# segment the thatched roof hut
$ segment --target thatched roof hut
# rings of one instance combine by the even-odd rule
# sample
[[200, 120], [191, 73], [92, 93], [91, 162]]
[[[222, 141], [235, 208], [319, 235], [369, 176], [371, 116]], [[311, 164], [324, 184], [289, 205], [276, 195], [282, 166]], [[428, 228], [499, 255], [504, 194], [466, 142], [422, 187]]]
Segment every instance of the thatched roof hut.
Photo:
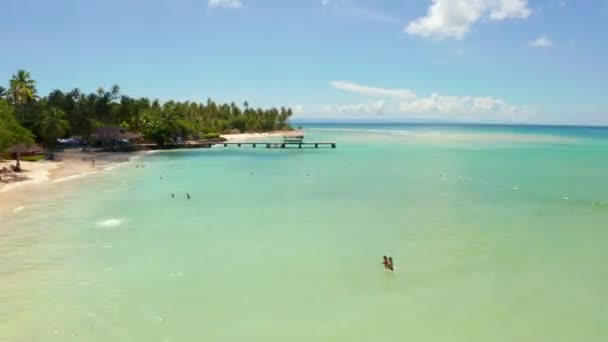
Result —
[[34, 155], [38, 155], [43, 153], [43, 149], [40, 147], [34, 144], [29, 146], [25, 144], [17, 144], [8, 148], [6, 151], [11, 154], [15, 154], [19, 153], [23, 156]]
[[115, 139], [127, 139], [132, 141], [141, 139], [142, 135], [138, 133], [129, 132], [119, 127], [115, 126], [104, 126], [97, 129], [91, 136], [92, 139], [97, 140], [107, 141]]

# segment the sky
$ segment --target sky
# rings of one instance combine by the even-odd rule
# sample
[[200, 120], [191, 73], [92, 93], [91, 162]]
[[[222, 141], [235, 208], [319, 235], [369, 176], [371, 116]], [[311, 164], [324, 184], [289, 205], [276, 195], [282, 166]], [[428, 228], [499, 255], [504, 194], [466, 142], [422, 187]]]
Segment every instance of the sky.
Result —
[[3, 37], [0, 49], [0, 85], [7, 87], [9, 78], [19, 69], [27, 69], [37, 82], [39, 93], [43, 95], [54, 89], [69, 90], [77, 87], [87, 92], [118, 83], [125, 94], [170, 100], [241, 102], [246, 100], [253, 106], [291, 106], [295, 111], [295, 118], [312, 120], [447, 121], [608, 125], [608, 0], [231, 0], [0, 0], [0, 31]]

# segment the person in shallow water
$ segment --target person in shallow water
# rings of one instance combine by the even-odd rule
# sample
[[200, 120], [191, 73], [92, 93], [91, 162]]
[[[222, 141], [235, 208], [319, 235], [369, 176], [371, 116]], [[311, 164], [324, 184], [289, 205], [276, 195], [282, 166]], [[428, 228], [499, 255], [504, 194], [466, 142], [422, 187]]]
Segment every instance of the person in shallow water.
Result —
[[191, 198], [189, 193], [186, 194], [187, 199], [190, 199]]
[[394, 268], [393, 259], [394, 258], [390, 257], [388, 259], [388, 270], [393, 271], [394, 271]]
[[389, 264], [387, 256], [383, 256], [383, 260], [382, 264], [384, 265], [385, 269], [388, 269]]

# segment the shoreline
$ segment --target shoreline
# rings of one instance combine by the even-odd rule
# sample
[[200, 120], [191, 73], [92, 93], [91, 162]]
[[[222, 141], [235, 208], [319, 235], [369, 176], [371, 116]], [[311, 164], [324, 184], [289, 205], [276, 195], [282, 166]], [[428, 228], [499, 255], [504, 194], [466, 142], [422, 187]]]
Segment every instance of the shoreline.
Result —
[[[21, 161], [22, 173], [0, 174], [0, 217], [19, 212], [21, 208], [33, 199], [43, 197], [44, 193], [48, 188], [41, 189], [42, 185], [53, 185], [88, 176], [105, 171], [110, 171], [121, 165], [128, 163], [138, 158], [139, 156], [157, 152], [162, 150], [153, 150], [130, 152], [84, 152], [79, 149], [68, 149], [62, 152], [55, 153], [55, 161], [41, 161], [35, 162]], [[260, 139], [281, 137], [286, 131], [278, 131], [274, 132], [226, 134], [220, 136], [231, 142], [243, 142]], [[1, 160], [0, 169], [4, 167], [10, 168], [11, 165], [15, 165], [15, 160]], [[92, 160], [95, 160], [95, 166], [92, 165]]]
[[[13, 178], [8, 182], [0, 182], [0, 218], [18, 212], [30, 203], [44, 198], [49, 190], [48, 186], [58, 186], [62, 183], [110, 170], [134, 160], [144, 152], [131, 152], [127, 153], [111, 152], [83, 152], [79, 150], [65, 150], [67, 151], [55, 153], [56, 161], [46, 161], [32, 162], [22, 161], [21, 166], [24, 172], [0, 175], [3, 179], [7, 177]], [[0, 169], [15, 164], [15, 160], [0, 161]], [[95, 162], [95, 167], [91, 166], [93, 158]]]

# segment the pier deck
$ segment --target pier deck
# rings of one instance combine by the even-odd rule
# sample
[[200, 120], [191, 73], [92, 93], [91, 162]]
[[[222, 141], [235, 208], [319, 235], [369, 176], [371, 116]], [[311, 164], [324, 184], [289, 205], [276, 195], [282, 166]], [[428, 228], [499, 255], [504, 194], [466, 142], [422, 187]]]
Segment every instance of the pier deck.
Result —
[[221, 146], [225, 147], [234, 146], [238, 147], [265, 148], [282, 148], [280, 149], [289, 148], [319, 148], [323, 147], [328, 148], [336, 148], [336, 142], [218, 142], [216, 143], [211, 143], [210, 146]]

